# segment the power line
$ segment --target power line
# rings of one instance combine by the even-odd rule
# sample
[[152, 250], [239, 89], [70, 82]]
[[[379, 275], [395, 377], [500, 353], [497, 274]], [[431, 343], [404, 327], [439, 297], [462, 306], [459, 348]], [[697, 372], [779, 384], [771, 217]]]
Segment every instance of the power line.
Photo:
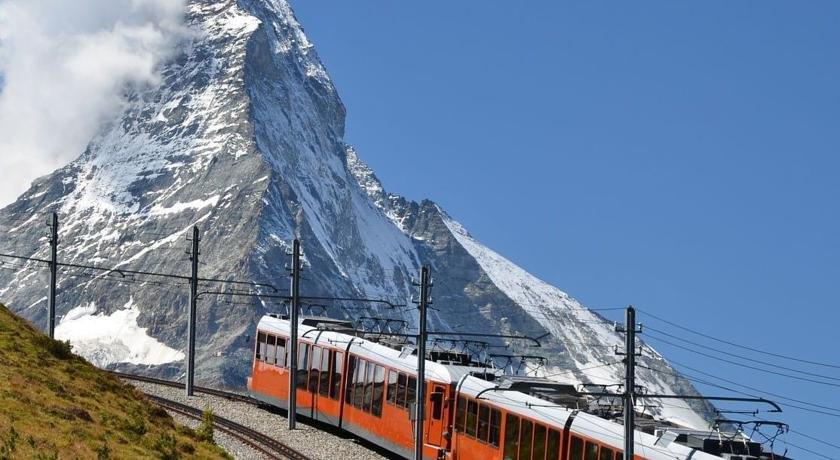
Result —
[[645, 326], [648, 331], [653, 331], [659, 334], [687, 343], [730, 356], [745, 360], [747, 361], [770, 366], [777, 368], [812, 376], [823, 378], [830, 380], [840, 381], [840, 378], [829, 376], [822, 374], [813, 373], [793, 368], [786, 367], [776, 364], [767, 363], [744, 356], [732, 353], [682, 338], [659, 330], [649, 326]]
[[560, 376], [565, 375], [569, 373], [579, 372], [586, 375], [583, 371], [600, 368], [622, 364], [622, 361], [614, 361], [616, 362], [611, 362], [599, 365], [591, 366], [578, 369], [570, 369], [569, 372], [550, 374], [545, 375], [544, 377], [548, 378], [556, 376]]
[[840, 384], [825, 382], [804, 377], [797, 376], [765, 369], [737, 362], [715, 356], [686, 347], [655, 336], [649, 336], [650, 338], [669, 345], [716, 360], [751, 369], [775, 375], [782, 376], [793, 379], [807, 382], [836, 387], [840, 387]]
[[[190, 277], [188, 276], [162, 273], [118, 268], [113, 268], [69, 263], [57, 263], [58, 268], [71, 268], [104, 272], [106, 274], [116, 274], [124, 276], [131, 275], [173, 279], [190, 282]], [[275, 292], [281, 291], [270, 284], [247, 281], [241, 281], [210, 278], [199, 278], [199, 282], [239, 285], [244, 285], [256, 287], [265, 287], [270, 289]], [[50, 260], [22, 256], [11, 254], [0, 253], [0, 257], [11, 258], [17, 260], [23, 260], [46, 264], [50, 264]]]
[[[691, 370], [712, 378], [750, 390], [777, 398], [804, 404], [823, 409], [840, 412], [840, 409], [813, 403], [793, 398], [764, 390], [746, 385], [711, 374], [673, 360], [669, 360], [669, 362]], [[712, 383], [683, 372], [676, 372], [672, 370], [663, 370], [640, 365], [640, 366], [652, 371], [669, 374], [714, 387], [735, 393], [743, 395], [755, 397], [755, 395]], [[783, 403], [783, 405], [790, 407], [822, 414], [840, 418], [840, 413], [831, 413], [813, 409], [806, 408], [788, 403]]]
[[784, 443], [807, 452], [818, 456], [829, 460], [837, 460], [836, 457], [831, 457], [798, 445], [792, 443], [786, 440], [783, 440]]
[[799, 358], [766, 351], [743, 345], [738, 344], [733, 342], [718, 338], [691, 329], [662, 318], [646, 311], [639, 310], [644, 314], [653, 318], [690, 333], [729, 345], [766, 355], [798, 362], [831, 368], [840, 369], [840, 365], [826, 363], [808, 360]]
[[803, 437], [817, 442], [838, 449], [840, 449], [840, 445], [830, 443], [821, 439], [807, 435], [806, 434], [790, 429], [792, 430], [788, 430], [793, 433]]

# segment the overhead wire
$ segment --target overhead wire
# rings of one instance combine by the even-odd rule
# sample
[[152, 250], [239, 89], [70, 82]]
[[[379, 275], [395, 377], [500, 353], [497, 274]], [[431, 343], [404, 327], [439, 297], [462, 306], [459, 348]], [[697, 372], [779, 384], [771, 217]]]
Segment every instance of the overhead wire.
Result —
[[797, 380], [818, 384], [840, 388], [840, 384], [821, 381], [813, 379], [770, 370], [733, 361], [696, 350], [674, 343], [664, 339], [653, 336], [647, 336], [650, 338], [663, 343], [697, 354], [720, 361], [770, 374], [781, 376]]
[[641, 309], [636, 310], [650, 317], [690, 333], [712, 340], [732, 346], [758, 353], [783, 359], [819, 366], [840, 369], [840, 365], [821, 362], [785, 355], [735, 343], [727, 340], [718, 338], [692, 329], [678, 324], [660, 317], [651, 313]]
[[693, 345], [709, 350], [755, 363], [762, 364], [785, 370], [830, 380], [840, 381], [840, 378], [810, 372], [761, 361], [748, 357], [705, 345], [682, 338], [654, 328], [647, 325], [645, 327], [646, 333], [650, 331]]
[[[615, 365], [622, 364], [622, 361], [618, 361], [614, 362], [611, 362], [593, 366], [581, 368], [582, 369], [571, 370], [571, 372], [577, 371], [580, 372], [588, 370], [606, 367]], [[547, 378], [557, 376], [564, 375], [567, 373], [563, 372], [563, 373], [548, 374], [543, 377]]]
[[[807, 360], [765, 351], [716, 338], [684, 327], [658, 317], [652, 314], [642, 311], [642, 313], [671, 325], [706, 338], [751, 351], [789, 360], [815, 365], [840, 369], [840, 365], [836, 365]], [[108, 278], [87, 273], [64, 275], [71, 277], [85, 277], [90, 278], [94, 281], [101, 281], [131, 284], [144, 284], [166, 286], [183, 286], [184, 284], [158, 282], [147, 280]], [[654, 332], [700, 347], [726, 355], [753, 362], [759, 363], [754, 359], [731, 353], [674, 336], [665, 332], [647, 326]], [[589, 308], [583, 307], [566, 307], [559, 311], [587, 311], [591, 312], [602, 311], [615, 311], [622, 310], [626, 307]], [[653, 339], [712, 358], [740, 366], [744, 364], [727, 360], [669, 342], [664, 339], [654, 337]], [[750, 366], [744, 366], [760, 371], [825, 385], [840, 386], [836, 384], [798, 377]], [[840, 378], [836, 378], [773, 364], [760, 363], [781, 369], [827, 379], [840, 381]], [[618, 361], [580, 369], [576, 370], [587, 376], [585, 370], [600, 368], [616, 365], [622, 363]], [[112, 272], [116, 270], [95, 267], [88, 267], [69, 264], [61, 264], [65, 266], [79, 268], [88, 268]], [[49, 263], [49, 261], [39, 259], [16, 256], [11, 257], [42, 263]], [[526, 307], [546, 307], [545, 305], [527, 304], [516, 303], [516, 305]], [[168, 276], [163, 274], [138, 272], [133, 272], [140, 275], [159, 276]], [[825, 458], [831, 458], [792, 444], [790, 445], [807, 451]], [[805, 402], [799, 401], [804, 404], [822, 407], [832, 410], [836, 409]], [[834, 448], [840, 448], [836, 445], [822, 441], [819, 441]], [[800, 435], [819, 442], [818, 439], [796, 432]], [[600, 323], [600, 321], [584, 321], [584, 323]], [[168, 275], [174, 278], [186, 278], [176, 275]], [[13, 268], [29, 268], [27, 265]], [[663, 371], [640, 366], [655, 371], [663, 372]], [[737, 393], [739, 391], [720, 387]], [[605, 318], [603, 322], [607, 324], [609, 320]], [[0, 256], [8, 257], [7, 253]], [[9, 269], [13, 267], [8, 266], [3, 268]], [[798, 401], [791, 398], [783, 398], [791, 400]], [[527, 313], [538, 313], [525, 311]], [[551, 374], [550, 376], [559, 374]]]
[[826, 455], [804, 447], [794, 444], [785, 439], [780, 442], [785, 444], [796, 448], [820, 457], [830, 460], [837, 460], [837, 457], [831, 457]]
[[[752, 397], [756, 397], [756, 395], [751, 394], [709, 382], [689, 376], [683, 373], [676, 373], [669, 371], [654, 369], [646, 366], [640, 365], [640, 367], [653, 371], [671, 374], [679, 376], [695, 382], [743, 395]], [[806, 408], [786, 403], [779, 403], [783, 406], [826, 415], [834, 417], [840, 417], [840, 414], [833, 414], [826, 412]], [[784, 440], [783, 442], [791, 446], [828, 459], [834, 460], [834, 457], [829, 457], [803, 447], [794, 444]], [[820, 440], [820, 439], [808, 436], [793, 430], [789, 430], [792, 432], [807, 438], [833, 447], [840, 448], [839, 446]], [[736, 385], [743, 386], [739, 384], [735, 383]]]
[[831, 443], [821, 439], [790, 429], [789, 431], [797, 435], [828, 446], [838, 449], [840, 449], [840, 445]]
[[[840, 418], [840, 408], [831, 407], [797, 399], [753, 387], [720, 377], [669, 359], [670, 363], [683, 367], [707, 376], [757, 393], [771, 396], [777, 398], [795, 402], [826, 410], [836, 411], [839, 413], [832, 413], [814, 409], [805, 408], [788, 403], [779, 403], [785, 406], [827, 415]], [[683, 372], [677, 372], [670, 370], [657, 369], [642, 365], [638, 365], [640, 367], [657, 372], [669, 374], [686, 379], [742, 395], [754, 397], [758, 395], [745, 392], [710, 382], [704, 380]]]

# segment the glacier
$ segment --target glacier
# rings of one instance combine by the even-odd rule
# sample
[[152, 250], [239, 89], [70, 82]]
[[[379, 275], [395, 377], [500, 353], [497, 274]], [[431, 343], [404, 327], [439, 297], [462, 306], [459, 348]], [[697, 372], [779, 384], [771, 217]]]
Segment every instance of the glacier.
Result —
[[146, 329], [139, 327], [137, 322], [140, 310], [131, 298], [126, 305], [108, 315], [98, 313], [95, 304], [84, 305], [74, 308], [67, 313], [56, 326], [55, 333], [56, 339], [70, 341], [75, 352], [83, 356], [98, 367], [105, 367], [114, 363], [127, 363], [154, 366], [185, 359], [184, 353], [169, 347], [146, 334]]

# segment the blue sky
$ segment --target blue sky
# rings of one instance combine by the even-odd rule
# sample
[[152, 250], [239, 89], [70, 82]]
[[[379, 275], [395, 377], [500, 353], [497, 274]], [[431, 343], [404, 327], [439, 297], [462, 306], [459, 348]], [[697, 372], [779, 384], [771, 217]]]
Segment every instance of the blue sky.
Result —
[[[792, 356], [837, 364], [838, 284], [840, 277], [840, 129], [840, 59], [840, 3], [835, 1], [577, 2], [533, 1], [525, 2], [338, 0], [294, 1], [296, 12], [330, 72], [348, 109], [348, 138], [391, 191], [416, 199], [429, 198], [439, 203], [487, 245], [592, 307], [635, 305], [654, 314], [733, 341]], [[826, 406], [840, 408], [838, 388], [743, 369], [666, 345], [648, 335], [649, 342], [670, 358], [733, 381]], [[796, 431], [835, 442], [840, 418], [788, 409], [783, 417]], [[840, 370], [750, 354], [757, 360], [840, 378]], [[787, 440], [840, 459], [840, 450], [791, 434]], [[639, 319], [662, 331], [676, 333], [674, 329], [642, 314]], [[712, 342], [703, 342], [734, 353], [748, 352]], [[723, 390], [699, 386], [706, 394], [723, 394]], [[791, 449], [801, 459], [814, 455]]]

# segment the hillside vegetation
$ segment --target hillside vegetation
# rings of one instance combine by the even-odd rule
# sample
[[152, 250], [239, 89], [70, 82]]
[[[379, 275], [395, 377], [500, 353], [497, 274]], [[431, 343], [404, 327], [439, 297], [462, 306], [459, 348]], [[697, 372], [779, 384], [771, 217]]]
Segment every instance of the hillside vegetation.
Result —
[[69, 343], [52, 340], [0, 304], [0, 458], [90, 458], [97, 459], [156, 458], [165, 459], [192, 458], [213, 459], [230, 457], [217, 446], [202, 441], [192, 430], [176, 424], [166, 412], [146, 401], [138, 391], [73, 354]]

